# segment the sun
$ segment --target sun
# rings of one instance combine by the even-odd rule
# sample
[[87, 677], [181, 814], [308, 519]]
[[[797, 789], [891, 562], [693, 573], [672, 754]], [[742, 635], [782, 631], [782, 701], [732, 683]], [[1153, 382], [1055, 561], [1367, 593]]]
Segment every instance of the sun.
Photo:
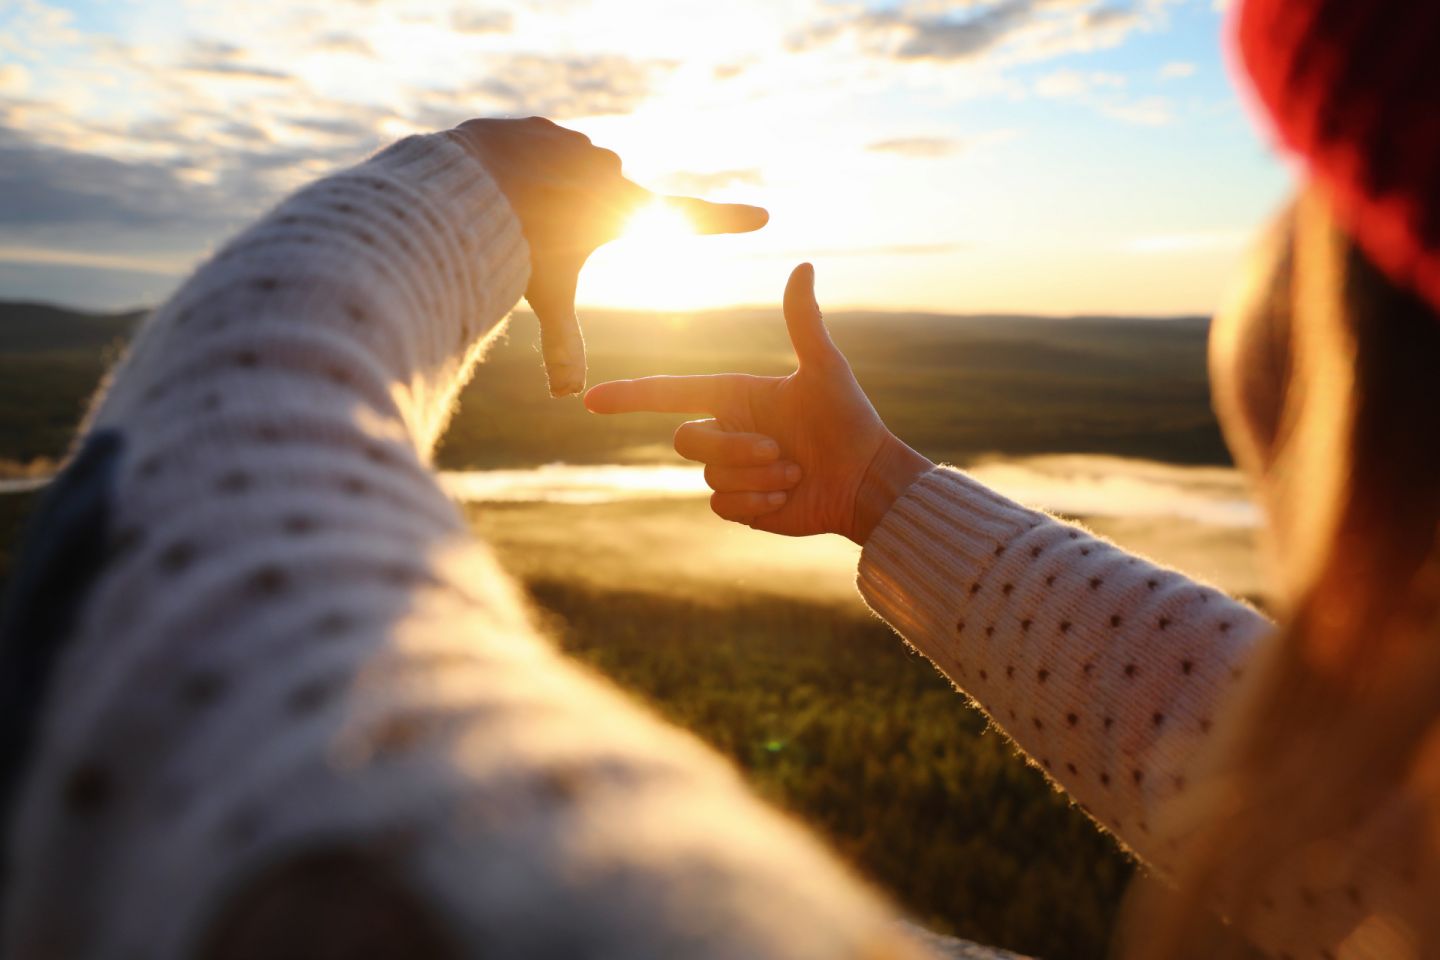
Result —
[[640, 310], [685, 311], [710, 306], [727, 291], [714, 288], [714, 262], [716, 253], [712, 238], [700, 238], [686, 212], [660, 197], [635, 211], [617, 240], [601, 248], [589, 261], [581, 279], [580, 297], [589, 305], [621, 306]]
[[657, 199], [640, 208], [628, 221], [621, 235], [621, 240], [648, 243], [672, 241], [678, 238], [694, 236], [696, 232], [691, 220], [676, 207], [663, 200]]

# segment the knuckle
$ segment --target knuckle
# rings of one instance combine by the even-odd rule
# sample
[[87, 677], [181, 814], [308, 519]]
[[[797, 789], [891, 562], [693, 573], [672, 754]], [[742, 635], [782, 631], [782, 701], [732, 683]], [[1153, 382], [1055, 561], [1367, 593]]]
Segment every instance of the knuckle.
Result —
[[700, 428], [693, 422], [688, 422], [680, 425], [675, 431], [672, 442], [676, 452], [687, 459], [695, 459], [700, 452]]
[[727, 379], [721, 383], [721, 395], [723, 402], [730, 406], [739, 406], [743, 404], [758, 378], [747, 374], [741, 374]]
[[619, 155], [614, 151], [604, 148], [596, 148], [596, 157], [597, 165], [602, 169], [618, 173], [622, 167], [622, 161]]
[[755, 454], [754, 442], [747, 437], [735, 434], [724, 438], [723, 449], [725, 456], [734, 462], [740, 462], [753, 461]]
[[722, 478], [720, 475], [719, 469], [712, 464], [707, 464], [704, 469], [703, 473], [706, 484], [713, 490], [719, 491]]

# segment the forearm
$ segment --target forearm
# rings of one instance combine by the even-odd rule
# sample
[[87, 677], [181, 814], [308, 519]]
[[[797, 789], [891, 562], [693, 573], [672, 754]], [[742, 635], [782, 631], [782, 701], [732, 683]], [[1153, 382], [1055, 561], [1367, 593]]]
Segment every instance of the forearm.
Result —
[[[295, 194], [226, 245], [149, 318], [101, 392], [80, 438], [77, 456], [48, 493], [11, 592], [4, 633], [4, 762], [12, 787], [24, 763], [36, 715], [51, 694], [50, 675], [84, 606], [125, 575], [137, 552], [177, 575], [204, 558], [237, 557], [285, 539], [284, 531], [315, 531], [328, 524], [362, 535], [375, 524], [420, 539], [461, 529], [457, 515], [423, 465], [457, 388], [478, 351], [474, 346], [514, 302], [527, 274], [527, 248], [511, 210], [483, 166], [444, 136], [414, 137]], [[163, 584], [153, 576], [123, 588], [133, 606], [161, 606]]]
[[1264, 617], [1205, 586], [1131, 556], [1075, 527], [1010, 502], [956, 471], [942, 468], [926, 475], [901, 496], [870, 537], [862, 556], [858, 584], [868, 603], [986, 710], [1023, 751], [1097, 819], [1155, 867], [1171, 866], [1174, 838], [1159, 836], [1159, 812], [1167, 802], [1183, 793], [1224, 699], [1239, 675], [1256, 639], [1271, 628]]
[[320, 407], [355, 409], [357, 404], [398, 423], [423, 459], [444, 427], [456, 393], [479, 356], [484, 340], [520, 297], [529, 275], [529, 252], [519, 224], [500, 189], [475, 158], [451, 138], [440, 134], [404, 139], [365, 162], [303, 188], [225, 246], [148, 320], [110, 384], [90, 425], [102, 429], [141, 419], [149, 425], [183, 420], [193, 427], [216, 404], [216, 383], [235, 384], [251, 411], [288, 407], [313, 416]]

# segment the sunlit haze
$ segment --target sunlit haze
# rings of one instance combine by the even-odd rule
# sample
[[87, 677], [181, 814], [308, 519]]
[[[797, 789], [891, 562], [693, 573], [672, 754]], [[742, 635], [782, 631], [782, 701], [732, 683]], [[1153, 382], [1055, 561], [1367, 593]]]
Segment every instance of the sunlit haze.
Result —
[[694, 243], [697, 238], [694, 226], [684, 214], [661, 199], [642, 207], [628, 222], [621, 238], [594, 255], [584, 277], [585, 293], [590, 301], [669, 311], [682, 311], [699, 307], [726, 305], [726, 299], [692, 277], [692, 264], [705, 262], [707, 242]]
[[116, 308], [157, 301], [204, 255], [291, 188], [410, 132], [439, 129], [476, 115], [548, 115], [622, 154], [629, 176], [656, 191], [767, 206], [771, 224], [752, 236], [702, 237], [640, 229], [595, 255], [579, 286], [581, 306], [680, 309], [777, 303], [788, 269], [801, 260], [815, 262], [824, 306], [964, 312], [1169, 314], [1211, 311], [1250, 235], [1283, 198], [1287, 179], [1247, 117], [1221, 56], [1222, 15], [1215, 0], [909, 0], [868, 4], [835, 0], [735, 0], [719, 5], [666, 0], [506, 0], [478, 5], [454, 0], [257, 0], [229, 5], [189, 0], [0, 0], [0, 296]]

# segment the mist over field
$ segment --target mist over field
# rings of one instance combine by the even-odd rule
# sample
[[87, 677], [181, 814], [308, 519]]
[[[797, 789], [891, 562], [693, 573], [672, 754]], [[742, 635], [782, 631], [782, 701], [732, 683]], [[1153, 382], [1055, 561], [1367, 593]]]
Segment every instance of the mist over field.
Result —
[[[562, 564], [575, 579], [618, 587], [642, 571], [646, 583], [667, 582], [675, 586], [742, 585], [759, 592], [823, 598], [859, 607], [853, 584], [859, 548], [839, 537], [777, 538], [718, 520], [707, 509], [709, 490], [697, 465], [571, 465], [555, 463], [534, 468], [444, 472], [440, 481], [456, 499], [469, 504], [476, 524], [499, 548], [519, 550], [510, 567], [528, 570], [532, 551], [540, 571]], [[1073, 454], [1031, 457], [982, 459], [968, 471], [992, 488], [1028, 506], [1076, 520], [1130, 550], [1214, 584], [1235, 595], [1255, 598], [1264, 592], [1254, 553], [1258, 514], [1234, 468], [1179, 465], [1098, 455]]]
[[[1050, 958], [1101, 956], [1131, 865], [1114, 844], [1024, 763], [947, 682], [865, 609], [853, 587], [858, 548], [834, 536], [785, 541], [710, 516], [700, 468], [677, 459], [667, 441], [683, 416], [598, 417], [546, 395], [533, 318], [519, 313], [468, 387], [437, 457], [443, 481], [479, 533], [532, 594], [538, 616], [561, 645], [733, 759], [760, 793], [804, 819], [916, 918], [938, 930]], [[1082, 523], [1121, 544], [1249, 599], [1264, 599], [1256, 548], [1257, 514], [1226, 453], [1209, 407], [1204, 358], [1205, 320], [1076, 319], [843, 313], [826, 318], [878, 409], [897, 433], [933, 459], [960, 465], [1010, 497]], [[84, 315], [33, 306], [0, 304], [0, 477], [33, 484], [61, 460], [90, 393], [140, 317]], [[692, 314], [600, 314], [585, 318], [593, 381], [654, 373], [787, 372], [792, 361], [778, 311], [746, 310]], [[0, 493], [0, 580], [10, 572], [21, 524], [37, 495]]]

